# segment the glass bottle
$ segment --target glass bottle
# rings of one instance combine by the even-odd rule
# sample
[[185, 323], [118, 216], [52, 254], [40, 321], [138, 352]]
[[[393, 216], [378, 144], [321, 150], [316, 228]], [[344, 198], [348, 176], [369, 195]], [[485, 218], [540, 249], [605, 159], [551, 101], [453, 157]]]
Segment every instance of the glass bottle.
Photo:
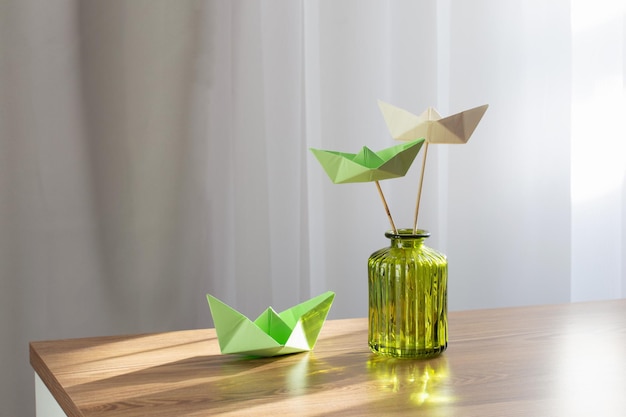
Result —
[[425, 230], [400, 229], [395, 233], [389, 231], [384, 234], [390, 240], [390, 246], [374, 252], [368, 259], [369, 291], [369, 318], [368, 341], [370, 349], [375, 353], [388, 356], [408, 358], [425, 358], [437, 356], [447, 348], [448, 335], [447, 314], [447, 259], [444, 255], [424, 245], [424, 240], [431, 235]]

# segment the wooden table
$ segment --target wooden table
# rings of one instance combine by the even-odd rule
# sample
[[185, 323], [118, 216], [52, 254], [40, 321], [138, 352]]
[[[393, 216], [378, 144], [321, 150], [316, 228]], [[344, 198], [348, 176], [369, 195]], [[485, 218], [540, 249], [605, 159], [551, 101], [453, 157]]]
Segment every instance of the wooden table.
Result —
[[449, 314], [450, 338], [448, 350], [439, 358], [424, 361], [387, 359], [371, 354], [367, 347], [367, 319], [330, 320], [326, 322], [314, 351], [275, 358], [250, 359], [220, 354], [214, 329], [194, 330], [156, 334], [34, 342], [30, 344], [30, 361], [35, 371], [68, 416], [134, 417], [139, 416], [284, 416], [367, 415], [488, 416], [626, 416], [626, 300], [456, 312]]

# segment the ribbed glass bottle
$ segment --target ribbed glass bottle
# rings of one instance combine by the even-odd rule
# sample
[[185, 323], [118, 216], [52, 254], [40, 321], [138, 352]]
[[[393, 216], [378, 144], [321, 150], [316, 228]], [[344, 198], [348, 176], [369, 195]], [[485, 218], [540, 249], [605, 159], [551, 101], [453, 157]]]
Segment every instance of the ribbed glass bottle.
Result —
[[424, 245], [424, 240], [431, 235], [424, 230], [400, 229], [396, 233], [388, 232], [384, 235], [390, 239], [390, 246], [374, 252], [368, 260], [369, 288], [369, 331], [368, 340], [370, 349], [375, 353], [388, 356], [410, 358], [426, 358], [440, 355], [447, 347], [448, 335], [447, 312], [447, 259], [444, 255]]

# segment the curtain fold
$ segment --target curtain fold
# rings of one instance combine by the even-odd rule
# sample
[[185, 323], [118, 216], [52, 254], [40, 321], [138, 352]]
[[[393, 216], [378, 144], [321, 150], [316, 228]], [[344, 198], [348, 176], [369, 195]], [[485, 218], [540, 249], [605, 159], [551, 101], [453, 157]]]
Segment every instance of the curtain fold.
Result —
[[[329, 289], [337, 293], [330, 318], [366, 316], [367, 312], [366, 257], [388, 243], [382, 234], [390, 227], [373, 183], [333, 185], [310, 153], [309, 147], [355, 152], [365, 145], [377, 150], [393, 145], [376, 104], [379, 98], [417, 114], [432, 105], [445, 115], [483, 104], [491, 105], [467, 146], [430, 146], [419, 224], [432, 232], [427, 244], [447, 254], [450, 262], [450, 310], [626, 297], [626, 155], [624, 144], [626, 38], [624, 1], [600, 0], [590, 10], [584, 1], [461, 0], [397, 1], [304, 1], [252, 2], [209, 0], [165, 1], [66, 1], [0, 0], [0, 316], [2, 375], [0, 379], [0, 416], [34, 415], [33, 379], [28, 360], [27, 341], [96, 335], [164, 331], [213, 325], [204, 295], [210, 292], [253, 317], [269, 305], [281, 310]], [[404, 179], [381, 183], [397, 226], [412, 224], [420, 165], [420, 157]]]

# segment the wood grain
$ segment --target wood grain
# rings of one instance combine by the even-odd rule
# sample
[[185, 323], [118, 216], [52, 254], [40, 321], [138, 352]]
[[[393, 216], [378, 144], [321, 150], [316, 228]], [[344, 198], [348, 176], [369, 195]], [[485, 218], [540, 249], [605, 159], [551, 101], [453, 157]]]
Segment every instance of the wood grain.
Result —
[[371, 354], [367, 347], [367, 319], [332, 320], [326, 323], [313, 352], [272, 358], [254, 359], [220, 354], [214, 329], [191, 330], [167, 333], [34, 342], [30, 344], [31, 365], [69, 416], [106, 417], [243, 415], [304, 416], [343, 415], [366, 416], [404, 415], [421, 412], [429, 416], [626, 416], [626, 300], [457, 312], [449, 313], [450, 339], [448, 350], [438, 358], [427, 360], [388, 359]]

